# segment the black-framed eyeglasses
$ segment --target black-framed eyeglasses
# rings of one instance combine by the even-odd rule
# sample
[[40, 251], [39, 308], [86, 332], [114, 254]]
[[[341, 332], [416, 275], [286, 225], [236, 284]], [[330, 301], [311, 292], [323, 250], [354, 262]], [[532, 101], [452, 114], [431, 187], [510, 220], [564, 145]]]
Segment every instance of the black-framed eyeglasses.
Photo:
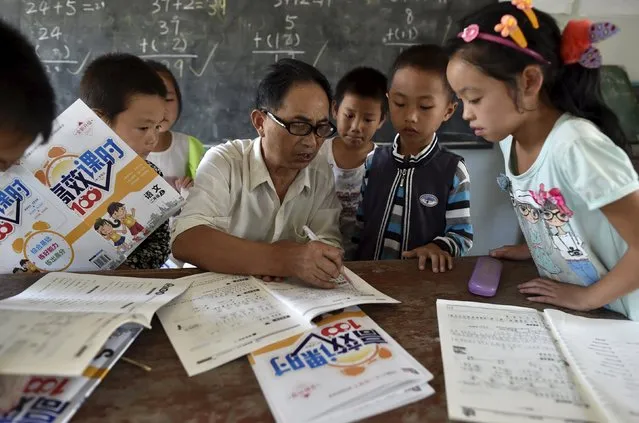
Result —
[[320, 138], [328, 138], [336, 133], [337, 129], [331, 122], [323, 122], [315, 126], [308, 122], [298, 121], [286, 122], [269, 111], [263, 110], [264, 113], [276, 123], [286, 129], [291, 134], [297, 136], [306, 136], [313, 132]]

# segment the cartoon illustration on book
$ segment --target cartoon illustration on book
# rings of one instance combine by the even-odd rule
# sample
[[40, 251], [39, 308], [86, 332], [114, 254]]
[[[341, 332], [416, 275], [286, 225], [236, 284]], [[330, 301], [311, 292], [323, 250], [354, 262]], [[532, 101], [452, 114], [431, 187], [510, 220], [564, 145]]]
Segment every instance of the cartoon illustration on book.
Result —
[[116, 227], [124, 224], [129, 231], [132, 237], [134, 242], [141, 240], [142, 238], [150, 233], [135, 219], [135, 208], [132, 208], [130, 213], [127, 213], [127, 209], [124, 204], [117, 202], [113, 202], [107, 207], [107, 211], [113, 220], [113, 223]]
[[131, 248], [131, 244], [126, 241], [126, 229], [115, 229], [121, 226], [121, 224], [117, 224], [106, 219], [99, 218], [95, 220], [94, 229], [107, 240], [112, 242], [119, 252], [124, 252]]
[[600, 279], [599, 273], [594, 265], [589, 258], [582, 239], [570, 224], [570, 220], [574, 213], [566, 204], [564, 196], [558, 188], [552, 188], [546, 191], [544, 184], [540, 184], [539, 192], [529, 191], [535, 201], [542, 209], [542, 218], [549, 232], [554, 248], [559, 252], [566, 263], [585, 285], [590, 285]]
[[27, 259], [22, 259], [19, 263], [19, 267], [17, 267], [13, 269], [13, 273], [41, 273], [41, 272], [36, 266], [34, 263]]

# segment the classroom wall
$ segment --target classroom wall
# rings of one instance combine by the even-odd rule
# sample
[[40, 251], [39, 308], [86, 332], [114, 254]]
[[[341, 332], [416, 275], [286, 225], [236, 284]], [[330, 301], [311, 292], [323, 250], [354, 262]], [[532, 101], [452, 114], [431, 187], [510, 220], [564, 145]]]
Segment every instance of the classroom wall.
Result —
[[503, 156], [498, 145], [494, 145], [492, 149], [476, 149], [452, 150], [464, 158], [471, 177], [471, 215], [474, 228], [474, 245], [469, 255], [485, 255], [492, 249], [500, 246], [519, 243], [521, 236], [516, 218], [508, 195], [499, 189], [496, 179], [499, 174], [504, 172]]

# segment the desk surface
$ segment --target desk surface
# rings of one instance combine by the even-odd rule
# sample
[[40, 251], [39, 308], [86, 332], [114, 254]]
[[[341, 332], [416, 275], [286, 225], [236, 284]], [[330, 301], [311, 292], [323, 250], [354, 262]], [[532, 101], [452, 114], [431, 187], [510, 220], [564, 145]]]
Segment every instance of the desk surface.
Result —
[[[154, 317], [152, 330], [145, 330], [124, 355], [153, 367], [150, 374], [120, 360], [71, 421], [88, 423], [129, 422], [143, 423], [188, 422], [274, 422], [270, 411], [246, 358], [241, 358], [211, 371], [188, 378], [158, 319]], [[435, 396], [375, 417], [369, 420], [375, 422], [447, 422], [446, 400], [435, 303], [437, 299], [468, 300], [534, 307], [516, 289], [517, 284], [538, 276], [533, 262], [505, 262], [500, 285], [497, 296], [489, 300], [469, 294], [466, 284], [471, 275], [476, 258], [465, 258], [457, 261], [454, 271], [443, 274], [434, 274], [430, 271], [417, 271], [416, 261], [356, 262], [347, 266], [381, 291], [401, 301], [399, 305], [363, 305], [363, 310], [383, 328], [435, 376], [431, 383], [436, 392]], [[0, 298], [17, 294], [37, 280], [37, 276], [0, 276]], [[175, 278], [197, 273], [195, 269], [181, 270], [110, 272], [122, 276]], [[597, 311], [587, 315], [593, 317], [617, 317], [613, 312]]]

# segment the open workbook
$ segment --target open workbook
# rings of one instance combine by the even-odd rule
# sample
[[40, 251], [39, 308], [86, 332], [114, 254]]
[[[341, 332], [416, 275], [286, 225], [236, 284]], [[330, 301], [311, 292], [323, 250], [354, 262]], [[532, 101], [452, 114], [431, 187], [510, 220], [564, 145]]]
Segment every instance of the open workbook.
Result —
[[414, 402], [432, 395], [434, 391], [428, 384], [433, 375], [411, 356], [403, 348], [369, 317], [357, 307], [352, 307], [340, 312], [323, 315], [316, 328], [273, 344], [251, 353], [249, 360], [274, 417], [278, 423], [300, 423], [305, 422], [328, 423], [344, 423], [360, 420]]
[[344, 276], [337, 278], [335, 289], [319, 289], [293, 281], [278, 283], [266, 283], [254, 277], [208, 273], [177, 279], [182, 283], [190, 287], [184, 294], [158, 311], [158, 315], [169, 338], [189, 376], [209, 370], [270, 344], [303, 332], [313, 327], [312, 318], [328, 311], [365, 303], [399, 303], [378, 291], [348, 269], [344, 267]]
[[58, 273], [49, 273], [18, 295], [0, 301], [0, 374], [7, 374], [69, 376], [81, 376], [110, 336], [123, 324], [133, 323], [150, 328], [151, 318], [159, 308], [183, 292], [188, 285], [166, 280], [102, 276], [86, 274]]
[[550, 422], [638, 422], [639, 417], [639, 323], [625, 320], [593, 319], [575, 316], [556, 310], [548, 309], [542, 312], [529, 308], [468, 302], [437, 300], [437, 309], [449, 415], [451, 419], [470, 421], [493, 422], [541, 421]]
[[4, 391], [2, 395], [8, 397], [12, 400], [10, 405], [5, 409], [0, 409], [0, 422], [33, 422], [62, 423], [68, 422], [84, 402], [137, 337], [143, 328], [137, 324], [123, 326], [114, 332], [90, 363], [81, 376], [71, 377], [36, 375], [17, 378], [21, 383], [15, 384], [10, 392]]

